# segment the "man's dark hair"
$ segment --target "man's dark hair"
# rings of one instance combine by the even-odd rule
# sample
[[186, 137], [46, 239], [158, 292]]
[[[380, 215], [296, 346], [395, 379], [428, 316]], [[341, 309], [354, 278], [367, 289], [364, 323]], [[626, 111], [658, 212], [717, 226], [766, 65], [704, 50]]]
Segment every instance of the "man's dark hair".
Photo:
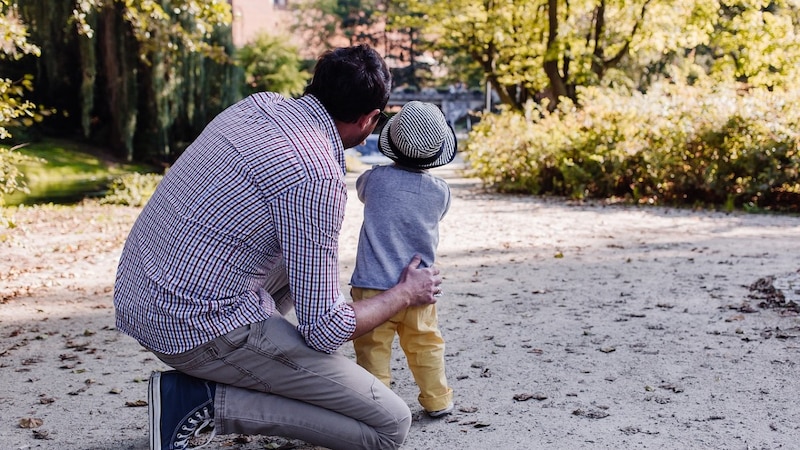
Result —
[[318, 59], [312, 79], [305, 89], [305, 94], [310, 94], [316, 97], [335, 120], [348, 123], [355, 123], [360, 116], [376, 109], [383, 110], [388, 102], [391, 86], [391, 75], [382, 57], [368, 45], [358, 45], [358, 46], [339, 48], [327, 51]]

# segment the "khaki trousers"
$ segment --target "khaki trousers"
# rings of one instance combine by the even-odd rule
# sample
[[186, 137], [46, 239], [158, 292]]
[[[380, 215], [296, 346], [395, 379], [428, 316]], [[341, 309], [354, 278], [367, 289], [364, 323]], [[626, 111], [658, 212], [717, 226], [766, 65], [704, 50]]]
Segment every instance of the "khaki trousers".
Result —
[[[411, 413], [405, 402], [367, 371], [340, 353], [329, 354], [318, 352], [308, 347], [294, 325], [277, 313], [268, 320], [237, 329], [185, 353], [174, 355], [155, 353], [163, 362], [180, 371], [198, 378], [217, 382], [214, 404], [215, 428], [218, 434], [238, 434], [277, 436], [296, 439], [332, 449], [397, 449], [405, 439], [411, 424]], [[270, 293], [288, 292], [284, 285], [285, 273], [270, 274], [281, 278], [267, 282]], [[279, 298], [281, 305], [286, 306], [285, 298]]]
[[[353, 342], [358, 364], [374, 375], [388, 387], [391, 381], [390, 368], [392, 345], [396, 333], [399, 337], [399, 343], [405, 354], [409, 368], [420, 390], [418, 401], [426, 411], [435, 411], [445, 409], [453, 400], [453, 391], [448, 385], [445, 373], [444, 355], [445, 343], [439, 330], [435, 305], [406, 308], [372, 331], [354, 340]], [[375, 296], [384, 291], [352, 287], [351, 292], [352, 300], [357, 301]]]
[[214, 426], [218, 434], [241, 434], [286, 437], [333, 449], [396, 449], [403, 443], [411, 425], [411, 412], [405, 402], [368, 372], [343, 355], [320, 353], [308, 347], [294, 325], [282, 317], [272, 317], [265, 321], [235, 330], [193, 350], [177, 355], [156, 354], [162, 361], [180, 371], [195, 377], [218, 382], [214, 399]]

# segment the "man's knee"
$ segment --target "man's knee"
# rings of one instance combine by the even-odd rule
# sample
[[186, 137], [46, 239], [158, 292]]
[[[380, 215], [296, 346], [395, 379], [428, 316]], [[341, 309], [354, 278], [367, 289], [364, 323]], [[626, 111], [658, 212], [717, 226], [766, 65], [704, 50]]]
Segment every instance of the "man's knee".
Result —
[[382, 444], [382, 448], [395, 450], [400, 447], [404, 442], [409, 432], [411, 424], [412, 418], [410, 409], [405, 405], [405, 408], [397, 411], [396, 414], [396, 426], [394, 430], [381, 435]]

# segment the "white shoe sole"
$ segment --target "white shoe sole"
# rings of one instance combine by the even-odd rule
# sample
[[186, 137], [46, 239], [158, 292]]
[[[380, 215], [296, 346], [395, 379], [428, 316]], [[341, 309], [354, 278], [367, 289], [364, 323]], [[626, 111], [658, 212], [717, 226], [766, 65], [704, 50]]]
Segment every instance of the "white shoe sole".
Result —
[[161, 405], [160, 382], [161, 372], [155, 372], [151, 375], [148, 387], [148, 404], [149, 418], [150, 440], [150, 450], [162, 450], [161, 443], [160, 414]]

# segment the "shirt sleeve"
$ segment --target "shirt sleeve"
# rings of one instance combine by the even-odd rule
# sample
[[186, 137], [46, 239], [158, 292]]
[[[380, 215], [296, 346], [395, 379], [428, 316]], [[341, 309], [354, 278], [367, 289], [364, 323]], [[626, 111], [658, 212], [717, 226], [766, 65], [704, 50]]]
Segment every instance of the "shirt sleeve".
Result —
[[359, 200], [363, 203], [365, 202], [366, 194], [366, 185], [370, 175], [374, 169], [368, 169], [359, 176], [356, 181], [356, 190]]
[[298, 330], [312, 349], [331, 354], [351, 338], [356, 326], [355, 312], [340, 293], [338, 259], [338, 240], [343, 220], [347, 197], [347, 191], [343, 180], [323, 179], [300, 184], [290, 189], [273, 204], [276, 227], [286, 264], [290, 287], [295, 303], [295, 310], [298, 321]]
[[449, 210], [451, 205], [451, 191], [448, 184], [445, 182], [443, 182], [443, 191], [445, 194], [445, 204], [440, 220], [443, 219]]

